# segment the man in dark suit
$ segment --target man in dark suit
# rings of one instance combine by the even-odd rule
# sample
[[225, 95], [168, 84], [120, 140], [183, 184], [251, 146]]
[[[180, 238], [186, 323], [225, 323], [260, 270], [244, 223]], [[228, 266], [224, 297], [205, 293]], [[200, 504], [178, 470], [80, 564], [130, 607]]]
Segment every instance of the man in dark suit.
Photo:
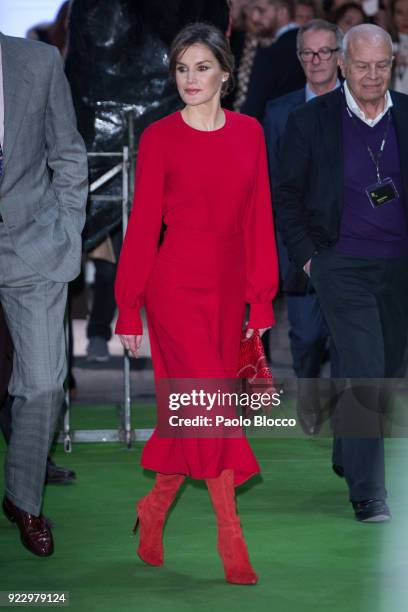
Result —
[[[297, 30], [297, 53], [306, 77], [305, 87], [268, 102], [265, 113], [264, 128], [268, 152], [269, 166], [273, 199], [275, 199], [279, 169], [282, 140], [289, 112], [320, 95], [326, 94], [340, 85], [338, 77], [338, 58], [342, 43], [343, 35], [336, 25], [317, 18]], [[327, 346], [328, 330], [315, 292], [304, 273], [290, 262], [280, 232], [276, 232], [279, 252], [280, 271], [286, 296], [286, 301], [290, 326], [289, 336], [294, 370], [297, 377], [307, 379], [318, 377], [320, 372], [322, 360]], [[298, 415], [306, 433], [313, 434], [318, 431], [321, 417], [319, 410], [315, 410], [316, 406], [310, 405], [311, 411], [303, 401], [299, 406]]]
[[246, 98], [239, 110], [243, 113], [253, 116], [262, 122], [267, 101], [284, 95], [301, 87], [305, 84], [305, 77], [297, 56], [296, 47], [297, 25], [294, 21], [294, 0], [258, 0], [255, 5], [262, 4], [262, 12], [259, 11], [259, 32], [269, 32], [274, 42], [268, 46], [258, 45], [250, 76]]
[[[344, 395], [337, 415], [340, 426], [335, 432], [333, 461], [346, 478], [356, 518], [361, 521], [379, 522], [389, 520], [384, 474], [384, 446], [382, 436], [381, 406], [373, 379], [401, 377], [408, 326], [408, 96], [388, 91], [393, 59], [391, 39], [385, 31], [377, 26], [365, 24], [351, 28], [344, 38], [340, 64], [345, 81], [342, 88], [318, 98], [292, 112], [288, 119], [283, 145], [276, 203], [280, 228], [290, 256], [312, 281], [330, 332], [337, 355], [335, 377], [352, 382], [351, 394]], [[365, 392], [361, 394], [353, 379], [363, 379]]]

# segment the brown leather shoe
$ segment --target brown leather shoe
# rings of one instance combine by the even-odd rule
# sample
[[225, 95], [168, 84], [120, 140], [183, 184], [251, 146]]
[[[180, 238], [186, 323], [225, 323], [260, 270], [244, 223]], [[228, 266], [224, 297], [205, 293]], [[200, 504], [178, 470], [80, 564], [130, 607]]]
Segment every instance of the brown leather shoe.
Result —
[[22, 543], [29, 551], [38, 556], [49, 556], [53, 554], [54, 550], [53, 539], [51, 530], [49, 524], [46, 520], [43, 515], [37, 517], [20, 509], [15, 505], [6, 497], [4, 496], [2, 506], [3, 510], [6, 517], [9, 521], [16, 524], [20, 531], [21, 539]]

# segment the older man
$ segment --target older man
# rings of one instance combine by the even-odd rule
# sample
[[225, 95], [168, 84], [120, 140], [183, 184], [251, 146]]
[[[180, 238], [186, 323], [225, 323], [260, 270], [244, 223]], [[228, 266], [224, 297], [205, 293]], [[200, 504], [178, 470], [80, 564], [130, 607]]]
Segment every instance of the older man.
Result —
[[[385, 31], [375, 25], [361, 25], [351, 29], [344, 38], [340, 63], [345, 82], [342, 88], [323, 96], [296, 110], [289, 117], [283, 146], [277, 202], [280, 225], [290, 256], [311, 279], [332, 337], [338, 358], [336, 375], [340, 378], [378, 379], [401, 376], [408, 326], [408, 96], [388, 91], [393, 60], [391, 39]], [[383, 440], [380, 435], [355, 437], [335, 438], [334, 462], [346, 478], [356, 518], [361, 521], [386, 521], [391, 517], [385, 499]], [[378, 416], [378, 433], [382, 427]]]

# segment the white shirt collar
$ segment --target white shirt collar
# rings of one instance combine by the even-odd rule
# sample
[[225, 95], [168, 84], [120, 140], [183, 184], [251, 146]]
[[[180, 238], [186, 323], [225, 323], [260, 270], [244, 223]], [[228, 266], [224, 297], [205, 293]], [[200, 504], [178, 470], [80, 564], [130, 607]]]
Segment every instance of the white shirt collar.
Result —
[[374, 127], [384, 116], [393, 105], [392, 99], [388, 89], [385, 95], [385, 103], [384, 110], [378, 115], [374, 119], [370, 119], [366, 117], [365, 113], [359, 107], [350, 91], [350, 90], [346, 81], [345, 80], [343, 85], [347, 104], [348, 108], [360, 119], [370, 127]]

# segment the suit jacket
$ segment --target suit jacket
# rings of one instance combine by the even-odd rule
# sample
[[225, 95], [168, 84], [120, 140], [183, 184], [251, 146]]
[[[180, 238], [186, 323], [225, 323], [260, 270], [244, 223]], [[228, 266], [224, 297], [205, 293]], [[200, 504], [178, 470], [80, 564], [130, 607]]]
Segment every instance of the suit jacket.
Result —
[[87, 160], [85, 146], [76, 128], [76, 121], [69, 86], [64, 73], [62, 60], [57, 49], [45, 44], [0, 34], [3, 72], [4, 106], [4, 157], [3, 174], [0, 180], [0, 211], [8, 230], [16, 253], [36, 271], [46, 278], [59, 282], [66, 282], [76, 277], [80, 269], [81, 247], [81, 232], [84, 224], [88, 181]]
[[[343, 156], [341, 106], [344, 102], [341, 89], [335, 91], [318, 97], [292, 112], [289, 116], [283, 141], [279, 178], [275, 201], [278, 223], [290, 255], [301, 268], [310, 259], [315, 252], [334, 245], [338, 239], [343, 203]], [[408, 96], [395, 92], [391, 92], [393, 106], [391, 110], [396, 130], [404, 192], [404, 203], [408, 219]]]
[[241, 112], [257, 118], [259, 122], [263, 120], [266, 105], [268, 101], [285, 95], [304, 86], [306, 81], [304, 73], [296, 53], [296, 46], [297, 28], [288, 31], [281, 35], [276, 42], [267, 47], [258, 47], [251, 73], [246, 100], [242, 107]]
[[[275, 201], [281, 155], [282, 141], [288, 117], [291, 111], [305, 103], [306, 99], [305, 86], [301, 89], [297, 90], [279, 98], [269, 101], [266, 107], [265, 116], [263, 125], [268, 152], [269, 172], [271, 184], [272, 197], [272, 201]], [[310, 291], [311, 287], [307, 276], [302, 269], [297, 266], [294, 262], [289, 260], [287, 252], [283, 244], [281, 236], [278, 230], [277, 239], [277, 243], [279, 258], [279, 265], [284, 291], [291, 295], [303, 295]]]
[[305, 103], [306, 99], [305, 87], [280, 97], [272, 100], [267, 103], [263, 125], [268, 152], [269, 171], [271, 182], [272, 196], [276, 190], [278, 178], [278, 170], [280, 163], [282, 141], [288, 117], [291, 111]]

